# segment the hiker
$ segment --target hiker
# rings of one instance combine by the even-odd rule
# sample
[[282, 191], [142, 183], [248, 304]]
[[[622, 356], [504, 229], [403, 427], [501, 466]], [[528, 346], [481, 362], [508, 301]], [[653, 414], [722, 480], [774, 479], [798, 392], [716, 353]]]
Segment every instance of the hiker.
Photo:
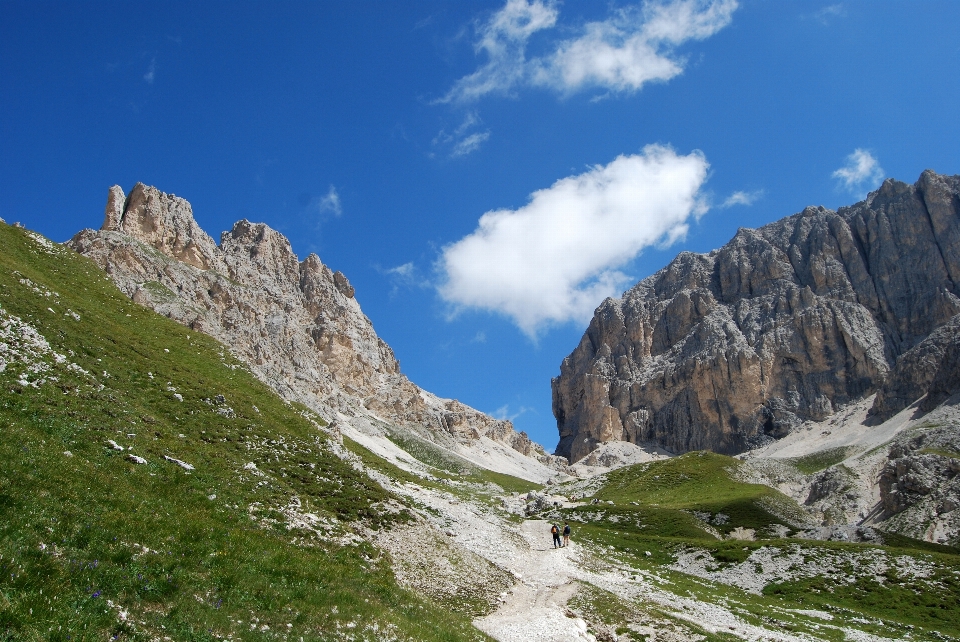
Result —
[[569, 546], [569, 538], [571, 533], [571, 529], [568, 522], [565, 521], [563, 531], [563, 542], [562, 546]]
[[554, 523], [551, 527], [551, 532], [553, 539], [553, 544], [554, 548], [562, 547], [560, 536], [560, 530], [558, 526]]

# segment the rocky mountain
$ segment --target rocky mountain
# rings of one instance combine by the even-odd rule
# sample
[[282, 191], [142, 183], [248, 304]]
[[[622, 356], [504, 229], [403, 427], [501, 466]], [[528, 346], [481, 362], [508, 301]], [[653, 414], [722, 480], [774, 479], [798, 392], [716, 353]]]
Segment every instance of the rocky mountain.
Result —
[[[642, 461], [578, 478], [548, 478], [544, 484], [486, 470], [430, 440], [400, 431], [369, 448], [353, 425], [374, 415], [338, 415], [332, 427], [318, 413], [280, 398], [223, 344], [133, 302], [93, 262], [30, 230], [0, 224], [0, 590], [0, 639], [192, 639], [501, 642], [743, 639], [791, 642], [846, 639], [960, 639], [960, 585], [959, 452], [960, 407], [946, 403], [916, 419], [913, 405], [878, 426], [864, 427], [869, 401], [865, 399], [822, 422], [810, 422], [743, 460], [703, 451]], [[574, 468], [615, 462], [642, 451], [630, 442], [610, 442]], [[183, 225], [163, 247], [200, 261], [202, 247]], [[550, 547], [550, 522], [572, 525], [572, 537], [561, 550]], [[125, 236], [137, 250], [170, 256]], [[484, 449], [500, 443], [480, 436]]]
[[873, 412], [879, 420], [888, 417], [926, 395], [924, 409], [941, 402], [960, 386], [960, 185], [960, 176], [943, 176], [927, 170], [913, 186], [890, 179], [860, 203], [834, 211], [816, 206], [758, 229], [740, 229], [728, 244], [708, 254], [681, 253], [668, 266], [637, 284], [619, 299], [607, 299], [597, 310], [579, 345], [561, 364], [561, 375], [552, 381], [554, 411], [560, 435], [557, 454], [578, 462], [601, 444], [615, 440], [660, 446], [677, 453], [700, 449], [736, 454], [786, 435], [803, 421], [822, 421], [845, 406], [879, 390]]
[[303, 403], [336, 424], [372, 431], [383, 425], [405, 427], [425, 437], [453, 447], [489, 438], [522, 454], [557, 464], [523, 433], [517, 433], [509, 421], [496, 420], [457, 401], [439, 398], [419, 388], [404, 375], [390, 347], [378, 337], [371, 323], [363, 313], [346, 276], [328, 268], [315, 253], [300, 261], [283, 235], [264, 224], [241, 220], [221, 236], [219, 246], [195, 221], [189, 202], [138, 182], [127, 196], [118, 185], [109, 190], [103, 226], [100, 230], [83, 229], [68, 245], [98, 263], [128, 297], [190, 328], [218, 339], [286, 400]]

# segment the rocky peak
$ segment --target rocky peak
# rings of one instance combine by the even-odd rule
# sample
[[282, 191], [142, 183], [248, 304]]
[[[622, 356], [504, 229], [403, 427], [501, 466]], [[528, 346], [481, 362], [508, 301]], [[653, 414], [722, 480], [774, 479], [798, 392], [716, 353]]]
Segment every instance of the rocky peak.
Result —
[[157, 249], [171, 257], [200, 269], [211, 269], [215, 264], [215, 242], [195, 222], [190, 204], [185, 199], [163, 193], [142, 183], [137, 183], [126, 198], [120, 186], [113, 186], [109, 191], [102, 230], [121, 232]]
[[355, 290], [345, 275], [331, 270], [313, 253], [300, 262], [286, 237], [264, 224], [241, 220], [222, 235], [219, 247], [196, 223], [189, 202], [138, 183], [127, 197], [118, 186], [109, 190], [103, 229], [81, 231], [70, 242], [72, 248], [98, 262], [125, 293], [139, 303], [222, 342], [250, 366], [254, 373], [288, 400], [301, 402], [332, 419], [352, 421], [367, 427], [379, 422], [408, 427], [448, 444], [471, 442], [486, 436], [518, 451], [554, 466], [554, 461], [508, 422], [496, 420], [458, 402], [438, 398], [418, 388], [402, 374], [392, 350], [377, 335], [355, 297]]
[[[561, 364], [561, 375], [553, 380], [554, 411], [561, 436], [557, 452], [576, 462], [605, 441], [647, 442], [677, 452], [703, 448], [731, 454], [784, 435], [803, 420], [822, 420], [841, 407], [877, 390], [900, 358], [960, 312], [960, 179], [925, 171], [914, 186], [890, 179], [863, 201], [835, 212], [818, 205], [755, 230], [741, 228], [725, 246], [708, 254], [681, 253], [669, 265], [627, 291], [620, 299], [609, 299], [599, 306], [580, 344]], [[912, 394], [919, 388], [905, 383], [889, 393], [889, 398]]]
[[244, 219], [235, 223], [231, 231], [222, 233], [220, 249], [223, 259], [232, 278], [244, 284], [263, 287], [272, 290], [279, 288], [292, 293], [297, 289], [300, 273], [300, 264], [287, 238], [263, 223], [252, 223]]

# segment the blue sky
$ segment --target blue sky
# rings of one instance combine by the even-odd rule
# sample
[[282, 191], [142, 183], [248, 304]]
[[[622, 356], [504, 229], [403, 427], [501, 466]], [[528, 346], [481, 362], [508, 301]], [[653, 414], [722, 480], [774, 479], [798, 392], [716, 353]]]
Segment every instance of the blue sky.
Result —
[[960, 174], [960, 2], [789, 2], [754, 0], [703, 2], [556, 2], [517, 0], [489, 2], [9, 2], [0, 0], [0, 215], [63, 242], [83, 227], [100, 227], [108, 187], [141, 181], [190, 200], [199, 223], [215, 237], [239, 218], [265, 222], [289, 236], [301, 259], [311, 252], [349, 276], [364, 310], [412, 380], [428, 390], [504, 417], [551, 450], [558, 439], [550, 405], [550, 379], [580, 340], [594, 306], [663, 266], [680, 250], [708, 251], [725, 243], [739, 227], [757, 227], [815, 203], [833, 207], [853, 203], [889, 175], [913, 183], [923, 169]]

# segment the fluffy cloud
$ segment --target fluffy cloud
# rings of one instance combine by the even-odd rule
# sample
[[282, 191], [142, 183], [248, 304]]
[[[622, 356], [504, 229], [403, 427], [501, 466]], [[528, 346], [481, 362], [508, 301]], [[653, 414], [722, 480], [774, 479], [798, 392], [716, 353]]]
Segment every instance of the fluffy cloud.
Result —
[[392, 285], [391, 295], [397, 294], [401, 288], [427, 288], [432, 287], [430, 281], [422, 275], [413, 262], [408, 262], [401, 265], [385, 269], [375, 266], [378, 271], [389, 279]]
[[580, 37], [560, 43], [555, 53], [547, 59], [537, 61], [532, 83], [550, 86], [561, 91], [571, 92], [587, 86], [598, 86], [617, 91], [636, 91], [649, 81], [666, 81], [682, 73], [685, 60], [673, 55], [673, 48], [688, 40], [704, 40], [729, 24], [737, 4], [734, 0], [722, 0], [706, 3], [693, 0], [681, 0], [666, 4], [650, 3], [640, 9], [623, 9], [606, 21], [589, 23]]
[[149, 84], [153, 84], [155, 79], [156, 63], [156, 58], [154, 57], [151, 61], [148, 71], [144, 74], [143, 79]]
[[456, 143], [451, 152], [451, 157], [455, 158], [467, 155], [480, 147], [480, 145], [488, 139], [490, 135], [489, 131], [472, 133]]
[[845, 17], [847, 15], [846, 10], [842, 4], [827, 5], [814, 13], [812, 17], [824, 25], [828, 25], [832, 19]]
[[884, 176], [884, 171], [874, 156], [866, 150], [858, 148], [847, 157], [845, 166], [833, 172], [832, 176], [839, 181], [844, 188], [862, 198], [866, 196], [867, 190], [878, 187]]
[[706, 211], [699, 192], [707, 175], [708, 163], [699, 151], [683, 156], [664, 146], [649, 145], [638, 155], [620, 156], [605, 166], [597, 166], [582, 174], [561, 179], [548, 188], [532, 193], [527, 204], [515, 210], [495, 210], [482, 215], [476, 231], [443, 249], [438, 265], [442, 280], [438, 294], [456, 309], [475, 308], [501, 313], [512, 319], [524, 333], [533, 338], [545, 325], [573, 320], [585, 322], [604, 297], [617, 296], [632, 279], [618, 270], [650, 245], [671, 243], [685, 235], [689, 219]]
[[503, 420], [507, 420], [512, 422], [522, 415], [534, 409], [522, 406], [516, 411], [512, 413], [509, 404], [505, 404], [489, 414], [496, 419]]
[[647, 2], [640, 8], [630, 8], [617, 11], [608, 19], [581, 26], [577, 37], [552, 44], [550, 54], [526, 60], [526, 48], [529, 39], [535, 32], [555, 27], [558, 13], [554, 5], [537, 0], [508, 0], [507, 4], [479, 29], [480, 37], [476, 49], [487, 54], [488, 63], [472, 74], [461, 78], [440, 102], [470, 102], [490, 93], [507, 93], [520, 85], [545, 86], [567, 94], [588, 87], [600, 87], [615, 91], [636, 91], [649, 81], [666, 81], [683, 72], [685, 61], [674, 54], [675, 47], [687, 41], [705, 39], [728, 25], [737, 6], [736, 0], [675, 0], [671, 2]]

